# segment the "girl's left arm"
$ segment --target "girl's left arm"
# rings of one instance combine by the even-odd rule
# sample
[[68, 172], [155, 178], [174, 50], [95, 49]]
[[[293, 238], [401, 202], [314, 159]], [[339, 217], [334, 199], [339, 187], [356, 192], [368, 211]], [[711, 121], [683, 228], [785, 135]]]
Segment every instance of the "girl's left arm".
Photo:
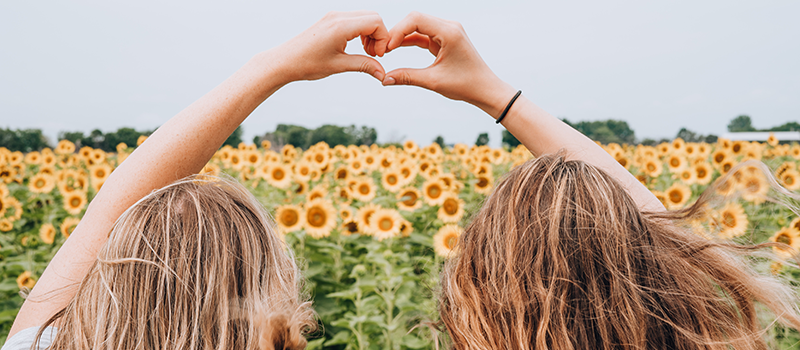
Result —
[[25, 328], [42, 325], [48, 319], [66, 306], [76, 293], [78, 286], [90, 269], [116, 220], [127, 208], [152, 191], [186, 176], [199, 172], [227, 138], [259, 104], [284, 85], [296, 80], [314, 80], [345, 71], [362, 71], [382, 80], [385, 72], [380, 64], [373, 58], [360, 55], [348, 55], [344, 51], [348, 41], [360, 36], [368, 54], [383, 56], [388, 38], [388, 32], [379, 16], [373, 12], [349, 12], [345, 13], [330, 13], [304, 32], [280, 46], [258, 54], [225, 81], [164, 124], [139, 147], [111, 174], [89, 206], [79, 225], [52, 260], [21, 309], [8, 337]]

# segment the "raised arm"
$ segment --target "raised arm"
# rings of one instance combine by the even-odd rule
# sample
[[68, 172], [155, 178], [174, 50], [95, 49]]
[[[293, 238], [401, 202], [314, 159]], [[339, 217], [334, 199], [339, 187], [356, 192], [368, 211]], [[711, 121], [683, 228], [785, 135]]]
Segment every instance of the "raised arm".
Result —
[[380, 17], [372, 12], [350, 12], [346, 13], [330, 13], [312, 27], [279, 47], [258, 54], [221, 84], [164, 124], [125, 160], [110, 176], [89, 206], [81, 222], [50, 263], [21, 309], [10, 332], [9, 337], [25, 328], [42, 325], [48, 319], [66, 306], [75, 294], [78, 286], [95, 260], [117, 218], [130, 206], [152, 191], [183, 177], [199, 172], [224, 141], [257, 106], [282, 86], [296, 80], [314, 80], [345, 71], [363, 71], [382, 81], [385, 71], [375, 59], [366, 56], [345, 54], [344, 50], [348, 41], [360, 36], [367, 52], [373, 55], [383, 55], [388, 39], [388, 33]]
[[[387, 45], [387, 52], [402, 46], [416, 46], [428, 49], [437, 58], [430, 67], [422, 69], [401, 68], [387, 73], [383, 83], [387, 85], [414, 85], [438, 92], [446, 97], [471, 103], [497, 119], [517, 91], [497, 77], [481, 58], [459, 23], [444, 20], [420, 13], [412, 13], [390, 30], [390, 39]], [[624, 185], [641, 208], [650, 211], [662, 211], [664, 207], [657, 198], [613, 158], [594, 142], [537, 106], [523, 95], [518, 98], [502, 121], [503, 125], [535, 155], [549, 154], [564, 149], [569, 159], [582, 160], [601, 168], [613, 175]]]

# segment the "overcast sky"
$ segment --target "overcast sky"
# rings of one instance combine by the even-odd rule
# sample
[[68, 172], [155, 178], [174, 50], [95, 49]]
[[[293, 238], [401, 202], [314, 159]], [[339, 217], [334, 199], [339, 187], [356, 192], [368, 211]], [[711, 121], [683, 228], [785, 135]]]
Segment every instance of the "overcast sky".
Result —
[[[638, 138], [673, 137], [682, 126], [703, 133], [723, 133], [728, 122], [738, 114], [750, 114], [756, 127], [770, 127], [800, 118], [800, 1], [425, 1], [163, 1], [139, 0], [135, 1], [3, 1], [0, 5], [0, 127], [40, 128], [53, 139], [59, 130], [112, 130], [124, 126], [144, 129], [157, 127], [225, 79], [257, 52], [276, 46], [310, 26], [330, 10], [370, 9], [381, 13], [388, 28], [414, 10], [461, 22], [487, 63], [501, 77], [552, 114], [575, 121], [613, 118], [628, 121]], [[447, 143], [473, 142], [480, 132], [489, 132], [492, 145], [499, 145], [501, 127], [475, 107], [414, 87], [386, 87], [364, 74], [347, 73], [312, 82], [297, 82], [284, 87], [264, 103], [244, 123], [246, 139], [273, 129], [279, 122], [314, 127], [324, 124], [375, 126], [381, 142], [410, 139], [427, 144], [441, 133]], [[425, 49], [403, 48], [380, 60], [387, 70], [403, 66], [425, 67], [434, 59]], [[358, 45], [350, 45], [349, 53], [363, 52]]]

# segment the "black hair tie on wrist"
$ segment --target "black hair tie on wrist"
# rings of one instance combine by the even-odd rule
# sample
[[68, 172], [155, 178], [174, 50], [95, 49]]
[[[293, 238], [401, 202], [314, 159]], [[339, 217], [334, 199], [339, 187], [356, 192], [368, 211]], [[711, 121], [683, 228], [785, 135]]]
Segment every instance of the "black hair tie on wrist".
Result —
[[522, 92], [520, 89], [514, 96], [508, 104], [502, 113], [500, 117], [496, 120], [496, 124], [499, 124], [505, 117], [514, 103], [521, 94]]

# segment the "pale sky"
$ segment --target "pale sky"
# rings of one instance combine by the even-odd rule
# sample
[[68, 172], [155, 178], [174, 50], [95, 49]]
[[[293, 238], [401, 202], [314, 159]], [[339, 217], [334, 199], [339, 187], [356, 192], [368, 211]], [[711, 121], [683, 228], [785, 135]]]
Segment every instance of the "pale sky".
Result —
[[[123, 126], [145, 129], [158, 126], [216, 86], [258, 52], [274, 47], [305, 29], [331, 10], [371, 9], [381, 14], [388, 28], [414, 10], [461, 22], [486, 62], [501, 77], [553, 115], [576, 121], [614, 118], [628, 121], [638, 138], [673, 137], [682, 126], [703, 133], [723, 134], [729, 121], [740, 114], [750, 114], [756, 127], [765, 128], [800, 119], [800, 1], [341, 1], [136, 1], [3, 1], [0, 5], [0, 127], [43, 129], [52, 140], [60, 130], [114, 130]], [[447, 143], [474, 142], [480, 132], [489, 132], [492, 145], [499, 146], [501, 127], [476, 108], [416, 87], [383, 87], [376, 80], [360, 73], [347, 73], [312, 82], [297, 82], [284, 87], [257, 109], [244, 123], [246, 140], [275, 128], [278, 123], [292, 123], [312, 128], [325, 124], [375, 126], [381, 142], [411, 139], [427, 145], [440, 133]], [[434, 59], [425, 49], [402, 48], [379, 60], [387, 70], [403, 66], [425, 67]], [[348, 53], [364, 52], [355, 44], [348, 47]]]

